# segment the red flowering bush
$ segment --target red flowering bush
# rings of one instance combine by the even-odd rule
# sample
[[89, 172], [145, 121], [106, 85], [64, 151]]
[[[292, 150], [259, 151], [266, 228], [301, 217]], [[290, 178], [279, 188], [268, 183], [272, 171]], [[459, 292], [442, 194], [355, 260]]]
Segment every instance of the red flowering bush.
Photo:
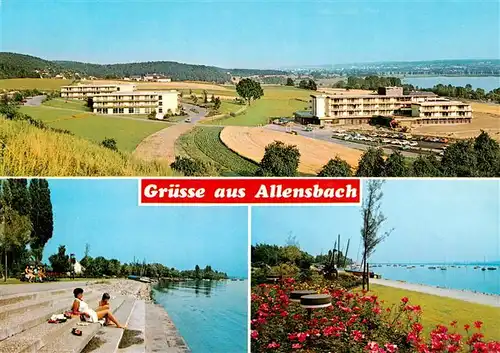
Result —
[[325, 283], [307, 286], [307, 289], [313, 289], [320, 293], [331, 294], [333, 306], [314, 310], [309, 318], [308, 312], [297, 303], [289, 301], [289, 293], [293, 290], [306, 288], [304, 284], [295, 285], [293, 279], [289, 279], [278, 285], [261, 284], [252, 290], [251, 348], [253, 353], [270, 352], [281, 352], [314, 353], [319, 352], [346, 353], [405, 353], [409, 352], [428, 353], [460, 352], [487, 353], [500, 353], [500, 342], [484, 342], [480, 331], [482, 323], [478, 321], [474, 323], [474, 332], [468, 327], [464, 327], [471, 334], [465, 338], [455, 332], [456, 322], [451, 323], [452, 331], [444, 326], [438, 326], [430, 333], [430, 337], [423, 337], [423, 328], [420, 322], [421, 310], [420, 306], [410, 305], [408, 298], [402, 298], [399, 306], [384, 309], [377, 297], [363, 292], [352, 292]]

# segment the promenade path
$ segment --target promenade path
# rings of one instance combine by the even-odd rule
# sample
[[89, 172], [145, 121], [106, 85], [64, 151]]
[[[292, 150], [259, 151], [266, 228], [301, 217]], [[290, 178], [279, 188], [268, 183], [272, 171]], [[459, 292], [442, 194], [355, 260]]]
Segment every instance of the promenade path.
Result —
[[380, 285], [386, 286], [428, 294], [456, 299], [479, 304], [497, 307], [500, 307], [500, 296], [496, 295], [491, 295], [462, 290], [449, 289], [405, 282], [382, 279], [370, 279], [370, 283]]

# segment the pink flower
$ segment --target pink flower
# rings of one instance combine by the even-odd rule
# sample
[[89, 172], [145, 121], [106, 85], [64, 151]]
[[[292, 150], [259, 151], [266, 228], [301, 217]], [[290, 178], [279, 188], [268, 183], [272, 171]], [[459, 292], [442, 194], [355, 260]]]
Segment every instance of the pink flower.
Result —
[[278, 348], [280, 347], [280, 344], [273, 341], [273, 342], [268, 344], [267, 348], [273, 348], [271, 349]]
[[293, 350], [294, 349], [298, 349], [302, 348], [302, 345], [298, 343], [296, 343], [292, 345]]
[[251, 338], [256, 340], [257, 338], [258, 340], [259, 335], [258, 331], [254, 330], [252, 330], [251, 333]]
[[400, 300], [405, 304], [407, 304], [409, 300], [407, 297], [404, 297]]

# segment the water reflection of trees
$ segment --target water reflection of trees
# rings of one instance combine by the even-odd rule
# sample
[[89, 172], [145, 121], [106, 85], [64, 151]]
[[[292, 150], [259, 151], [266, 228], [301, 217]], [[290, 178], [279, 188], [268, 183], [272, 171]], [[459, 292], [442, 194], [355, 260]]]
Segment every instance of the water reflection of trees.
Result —
[[203, 295], [207, 297], [210, 297], [213, 291], [218, 290], [226, 286], [226, 281], [202, 280], [196, 280], [174, 281], [165, 279], [161, 279], [154, 287], [154, 289], [164, 293], [168, 293], [181, 292], [188, 294], [193, 293], [197, 298], [199, 295]]

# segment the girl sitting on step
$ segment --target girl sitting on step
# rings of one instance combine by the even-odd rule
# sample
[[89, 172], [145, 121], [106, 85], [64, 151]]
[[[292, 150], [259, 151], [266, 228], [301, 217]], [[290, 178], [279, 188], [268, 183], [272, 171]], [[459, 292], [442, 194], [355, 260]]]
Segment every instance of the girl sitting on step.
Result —
[[73, 303], [71, 311], [73, 315], [78, 315], [87, 322], [96, 323], [102, 319], [113, 322], [118, 328], [126, 328], [122, 326], [112, 314], [110, 309], [103, 306], [99, 306], [99, 308], [95, 311], [89, 307], [87, 303], [83, 299], [83, 294], [84, 290], [81, 288], [77, 288], [73, 291], [75, 299]]

